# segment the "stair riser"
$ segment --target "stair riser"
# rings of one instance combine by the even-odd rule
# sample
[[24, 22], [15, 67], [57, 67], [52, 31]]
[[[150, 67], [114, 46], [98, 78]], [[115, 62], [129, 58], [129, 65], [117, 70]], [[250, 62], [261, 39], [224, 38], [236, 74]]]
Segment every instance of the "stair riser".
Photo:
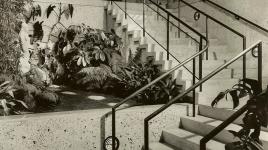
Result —
[[[214, 129], [214, 127], [209, 125], [207, 125], [201, 122], [198, 122], [190, 120], [183, 118], [181, 118], [181, 128], [204, 136], [208, 134], [208, 133]], [[240, 140], [238, 138], [234, 138], [234, 136], [232, 134], [225, 130], [224, 130], [218, 134], [214, 139], [224, 143], [228, 143], [236, 141]]]
[[[206, 121], [195, 121], [194, 118], [183, 118], [182, 116], [181, 121], [181, 128], [204, 136], [206, 135], [218, 126], [222, 121], [214, 120], [215, 119], [210, 119]], [[239, 131], [242, 127], [232, 124], [230, 125], [215, 136], [214, 139], [221, 142], [226, 143], [234, 142], [239, 140], [238, 138], [233, 136], [228, 130], [230, 130]], [[268, 148], [268, 139], [267, 141], [268, 134], [263, 132], [261, 135], [260, 139], [261, 139], [263, 143], [264, 149]], [[262, 135], [263, 134], [265, 135]], [[264, 140], [266, 141], [263, 141]]]
[[199, 150], [199, 145], [192, 142], [188, 141], [184, 139], [173, 135], [165, 132], [163, 131], [162, 135], [163, 141], [169, 144], [179, 148], [183, 148], [183, 150]]

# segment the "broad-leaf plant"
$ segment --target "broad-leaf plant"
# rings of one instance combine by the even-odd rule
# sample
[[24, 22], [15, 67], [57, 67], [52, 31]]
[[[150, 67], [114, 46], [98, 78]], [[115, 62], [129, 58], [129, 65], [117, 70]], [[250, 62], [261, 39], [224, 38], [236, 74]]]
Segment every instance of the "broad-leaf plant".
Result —
[[[226, 144], [226, 150], [232, 150], [236, 149], [240, 150], [263, 150], [262, 143], [259, 138], [261, 129], [261, 126], [267, 127], [268, 119], [268, 106], [267, 102], [268, 98], [268, 91], [266, 88], [266, 92], [263, 92], [261, 85], [258, 81], [253, 79], [247, 78], [240, 80], [238, 84], [234, 85], [232, 88], [222, 92], [220, 92], [210, 105], [214, 106], [225, 97], [227, 100], [227, 95], [231, 96], [233, 103], [234, 110], [239, 104], [239, 100], [245, 96], [249, 96], [250, 100], [247, 102], [248, 108], [243, 119], [242, 129], [238, 132], [234, 131], [228, 131], [240, 139], [240, 141]], [[253, 132], [250, 132], [252, 128]]]

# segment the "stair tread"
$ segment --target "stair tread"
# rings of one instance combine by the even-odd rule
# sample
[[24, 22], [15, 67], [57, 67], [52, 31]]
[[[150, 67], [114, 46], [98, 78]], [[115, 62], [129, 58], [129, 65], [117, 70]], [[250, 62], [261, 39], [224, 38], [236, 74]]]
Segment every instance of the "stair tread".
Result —
[[172, 147], [165, 143], [155, 142], [149, 144], [149, 149], [152, 150], [177, 150], [173, 148]]
[[[230, 117], [233, 113], [235, 113], [237, 109], [232, 110], [234, 109], [219, 108], [215, 108], [210, 106], [199, 104], [198, 107], [198, 111], [199, 115], [211, 118], [215, 118], [215, 119], [223, 121]], [[242, 115], [232, 123], [236, 124], [240, 124], [244, 123], [242, 121], [243, 115]], [[262, 130], [268, 132], [268, 128], [262, 127]]]
[[[214, 128], [220, 125], [223, 121], [207, 117], [199, 115], [195, 116], [197, 117], [182, 117], [182, 119], [187, 119], [192, 121], [197, 122], [207, 125], [212, 126]], [[238, 131], [242, 128], [241, 126], [233, 123], [231, 123], [231, 124], [227, 126], [224, 130], [227, 131], [229, 130]], [[260, 139], [263, 141], [268, 142], [268, 132], [261, 131]]]
[[[203, 137], [202, 135], [199, 135], [189, 131], [182, 129], [178, 128], [174, 128], [172, 129], [164, 129], [163, 132], [176, 136], [176, 137], [181, 139], [186, 140], [191, 143], [198, 145], [199, 145], [200, 141]], [[217, 149], [218, 150], [222, 150], [220, 149], [224, 150], [224, 144], [220, 142], [214, 140], [210, 140], [207, 144], [207, 148], [213, 150]], [[167, 142], [169, 141], [164, 141]]]

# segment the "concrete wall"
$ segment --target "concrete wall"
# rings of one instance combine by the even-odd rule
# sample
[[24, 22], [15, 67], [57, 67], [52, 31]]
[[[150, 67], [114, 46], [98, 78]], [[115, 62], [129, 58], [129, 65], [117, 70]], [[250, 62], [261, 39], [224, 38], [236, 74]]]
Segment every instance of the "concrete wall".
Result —
[[[3, 150], [77, 150], [99, 150], [103, 149], [102, 145], [105, 138], [111, 135], [111, 115], [106, 114], [112, 110], [110, 109], [92, 109], [94, 110], [64, 112], [41, 114], [25, 115], [5, 117], [0, 117], [0, 149]], [[116, 114], [116, 134], [120, 141], [120, 150], [140, 150], [143, 144], [143, 121], [145, 117], [160, 107], [160, 105], [155, 105], [153, 106], [138, 106], [118, 111]], [[179, 118], [186, 115], [186, 105], [173, 105], [150, 122], [150, 141], [158, 141], [160, 137], [163, 128], [174, 128], [179, 126]]]
[[[74, 8], [74, 10], [73, 17], [68, 19], [63, 15], [62, 20], [61, 22], [67, 27], [70, 25], [78, 25], [82, 23], [83, 23], [93, 28], [100, 29], [105, 29], [106, 23], [106, 14], [104, 9], [105, 5], [105, 4], [104, 0], [78, 0], [74, 1], [70, 0], [56, 0], [58, 1], [52, 0], [38, 0], [34, 1], [41, 6], [42, 10], [42, 17], [38, 18], [39, 21], [45, 21], [44, 24], [45, 26], [43, 28], [47, 34], [50, 30], [49, 26], [50, 27], [54, 24], [55, 24], [57, 20], [56, 21], [57, 17], [52, 13], [49, 18], [50, 19], [47, 19], [46, 14], [46, 8], [51, 4], [57, 6], [56, 11], [58, 13], [59, 3], [62, 3], [63, 6], [67, 4], [73, 4]], [[56, 27], [63, 28], [61, 27], [63, 26], [59, 25]]]

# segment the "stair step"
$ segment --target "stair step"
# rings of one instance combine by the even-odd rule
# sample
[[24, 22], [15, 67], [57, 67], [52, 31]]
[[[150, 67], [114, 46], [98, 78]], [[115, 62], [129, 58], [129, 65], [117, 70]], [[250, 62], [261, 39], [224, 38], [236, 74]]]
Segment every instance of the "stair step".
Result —
[[154, 142], [152, 143], [150, 143], [149, 146], [149, 150], [175, 150], [177, 149], [173, 148], [167, 144], [166, 143]]
[[[198, 109], [198, 113], [199, 115], [207, 117], [212, 118], [223, 121], [230, 117], [237, 109], [236, 110], [223, 108], [214, 108], [210, 106], [204, 105], [199, 104]], [[242, 121], [243, 115], [241, 116], [232, 123], [236, 124], [240, 124], [244, 123]], [[264, 131], [268, 132], [268, 128], [262, 127], [262, 131]]]
[[[204, 136], [205, 135], [206, 135], [216, 127], [222, 123], [222, 121], [198, 115], [195, 117], [181, 117], [181, 128], [191, 131], [191, 132], [199, 134]], [[228, 130], [230, 130], [239, 131], [242, 127], [238, 125], [234, 124], [231, 124], [228, 126], [222, 131], [218, 134], [216, 135], [214, 139], [223, 143], [228, 143], [236, 141], [240, 140], [239, 139], [233, 136]], [[268, 147], [268, 132], [261, 131], [260, 139], [261, 139], [263, 143], [264, 149], [267, 149]]]
[[[199, 147], [200, 140], [204, 137], [182, 129], [176, 128], [174, 129], [164, 129], [162, 133], [162, 138], [164, 142], [174, 146], [179, 149], [182, 150], [197, 150], [201, 149]], [[213, 140], [212, 140], [207, 143], [207, 148], [210, 150], [224, 150], [224, 144]]]

